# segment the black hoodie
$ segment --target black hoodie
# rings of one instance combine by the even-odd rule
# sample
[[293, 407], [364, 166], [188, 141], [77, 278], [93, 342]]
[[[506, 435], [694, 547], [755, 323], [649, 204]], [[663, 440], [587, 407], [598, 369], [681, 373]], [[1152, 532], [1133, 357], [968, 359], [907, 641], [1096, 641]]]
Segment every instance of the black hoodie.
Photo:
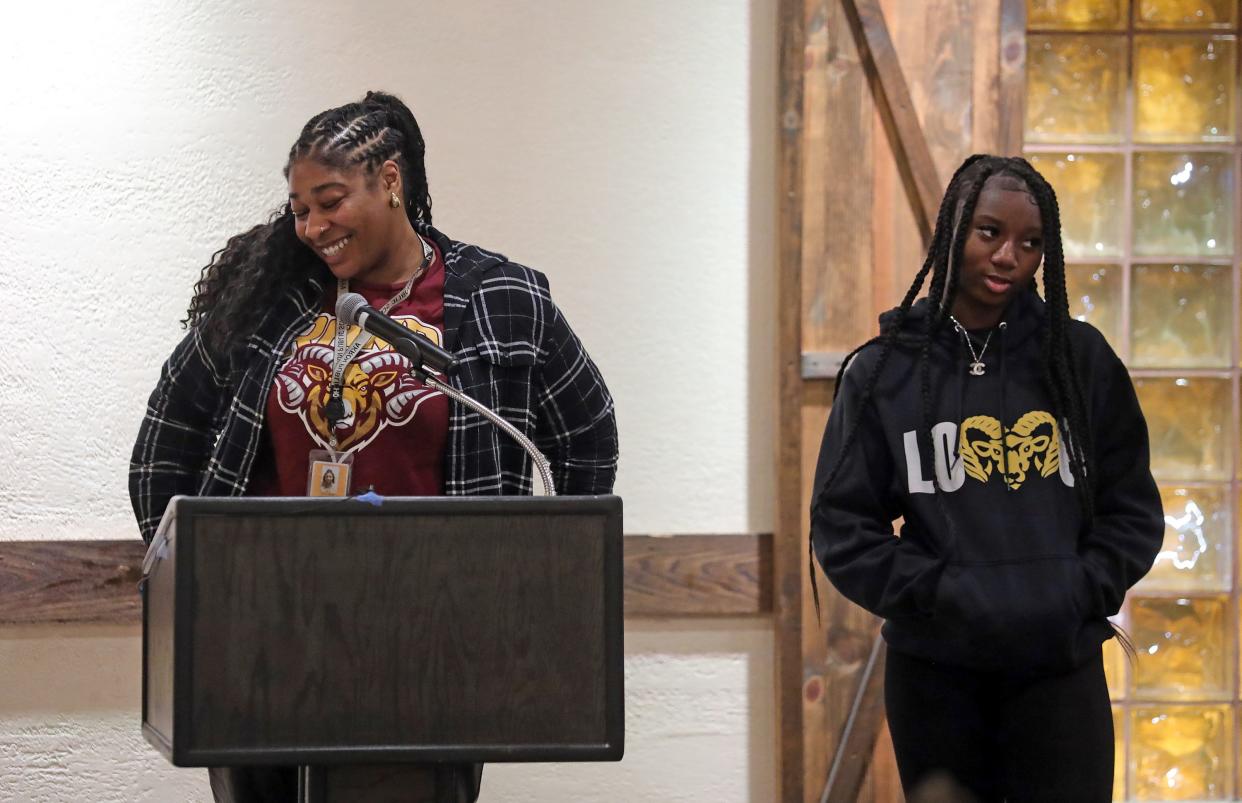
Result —
[[[827, 425], [817, 467], [811, 513], [812, 542], [817, 559], [834, 585], [849, 599], [886, 620], [882, 633], [892, 649], [946, 664], [985, 670], [1055, 672], [1080, 665], [1114, 632], [1105, 618], [1118, 611], [1127, 590], [1149, 570], [1161, 545], [1164, 525], [1160, 497], [1150, 472], [1148, 432], [1127, 371], [1100, 333], [1088, 324], [1072, 321], [1069, 332], [1086, 394], [1094, 484], [1094, 520], [1085, 522], [1039, 368], [1044, 304], [1032, 290], [1014, 299], [982, 356], [987, 372], [978, 376], [969, 374], [971, 358], [959, 333], [946, 326], [932, 342], [930, 420], [924, 421], [918, 347], [895, 346], [878, 379], [871, 401], [861, 406], [863, 388], [878, 361], [879, 345], [865, 347], [847, 368]], [[905, 330], [921, 333], [930, 307], [925, 298], [912, 307]], [[862, 425], [848, 454], [840, 453], [847, 433], [859, 415]], [[823, 484], [838, 461], [844, 461], [829, 489]], [[925, 433], [930, 424], [936, 446], [932, 457]], [[881, 327], [892, 327], [894, 310], [881, 317]], [[904, 518], [900, 537], [895, 537], [892, 522]]]

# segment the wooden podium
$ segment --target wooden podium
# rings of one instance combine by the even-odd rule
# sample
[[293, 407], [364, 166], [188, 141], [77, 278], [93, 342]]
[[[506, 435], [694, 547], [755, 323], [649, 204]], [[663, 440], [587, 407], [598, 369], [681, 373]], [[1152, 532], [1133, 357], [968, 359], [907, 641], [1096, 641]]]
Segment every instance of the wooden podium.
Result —
[[176, 766], [293, 765], [309, 767], [425, 765], [439, 762], [616, 761], [624, 754], [621, 499], [602, 497], [467, 497], [343, 499], [175, 498], [148, 553], [143, 620], [143, 733]]

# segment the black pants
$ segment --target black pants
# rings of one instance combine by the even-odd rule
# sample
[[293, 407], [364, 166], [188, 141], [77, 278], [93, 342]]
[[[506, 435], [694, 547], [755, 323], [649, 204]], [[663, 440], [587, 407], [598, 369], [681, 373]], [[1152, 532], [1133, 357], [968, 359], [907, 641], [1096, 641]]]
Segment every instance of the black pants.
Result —
[[1101, 655], [1065, 675], [1032, 678], [1000, 673], [974, 672], [931, 662], [890, 650], [886, 657], [885, 696], [888, 719], [903, 789], [911, 803], [924, 799], [941, 799], [944, 786], [965, 788], [979, 803], [1035, 803], [1107, 803], [1111, 800], [1114, 754], [1114, 738], [1111, 711]]

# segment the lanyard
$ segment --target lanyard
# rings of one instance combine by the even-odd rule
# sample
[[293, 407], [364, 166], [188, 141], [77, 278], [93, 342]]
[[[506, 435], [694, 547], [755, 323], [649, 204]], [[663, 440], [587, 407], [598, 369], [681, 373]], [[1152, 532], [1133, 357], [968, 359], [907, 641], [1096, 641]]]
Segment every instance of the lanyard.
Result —
[[[329, 433], [329, 448], [335, 454], [337, 447], [336, 424], [346, 418], [346, 408], [342, 393], [344, 373], [370, 336], [366, 331], [360, 330], [351, 344], [347, 344], [347, 326], [337, 319], [334, 344], [331, 391], [331, 396], [326, 409]], [[422, 262], [399, 292], [393, 296], [379, 309], [379, 313], [386, 315], [399, 304], [409, 298], [415, 281], [424, 274], [430, 263], [434, 253], [424, 238], [416, 234], [422, 247], [423, 255]], [[350, 290], [348, 279], [338, 279], [338, 299]]]

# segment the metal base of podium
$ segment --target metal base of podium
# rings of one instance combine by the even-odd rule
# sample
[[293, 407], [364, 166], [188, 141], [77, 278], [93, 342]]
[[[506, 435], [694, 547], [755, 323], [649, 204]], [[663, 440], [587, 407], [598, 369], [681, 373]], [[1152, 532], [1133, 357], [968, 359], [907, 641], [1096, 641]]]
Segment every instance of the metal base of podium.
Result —
[[471, 803], [477, 798], [463, 777], [460, 765], [410, 764], [378, 764], [374, 765], [303, 765], [298, 768], [298, 803], [429, 803]]

